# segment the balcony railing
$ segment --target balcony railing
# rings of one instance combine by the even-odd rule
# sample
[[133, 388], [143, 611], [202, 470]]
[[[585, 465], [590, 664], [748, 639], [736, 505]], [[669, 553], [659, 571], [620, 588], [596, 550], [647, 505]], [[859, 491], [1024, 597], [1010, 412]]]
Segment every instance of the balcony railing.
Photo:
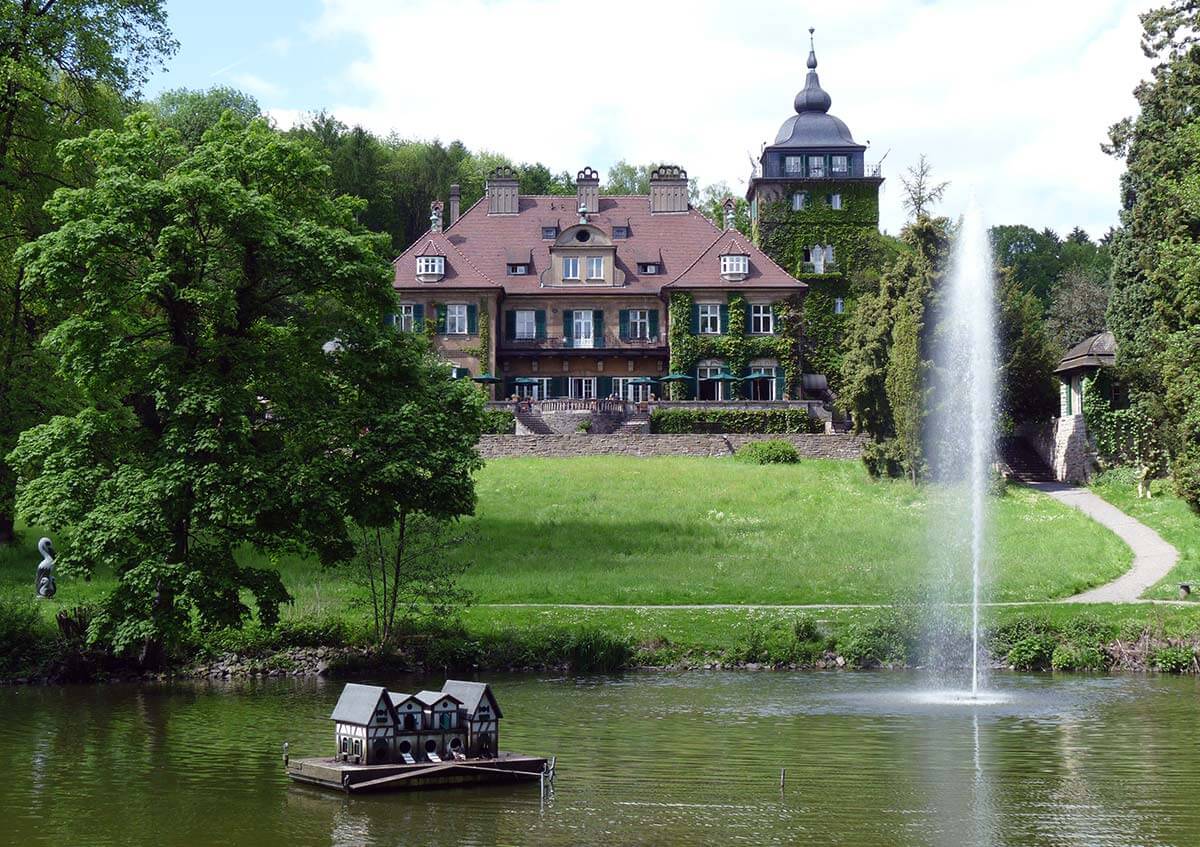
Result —
[[802, 263], [802, 272], [808, 274], [822, 274], [839, 273], [839, 268], [836, 261], [826, 261], [822, 263], [808, 262]]

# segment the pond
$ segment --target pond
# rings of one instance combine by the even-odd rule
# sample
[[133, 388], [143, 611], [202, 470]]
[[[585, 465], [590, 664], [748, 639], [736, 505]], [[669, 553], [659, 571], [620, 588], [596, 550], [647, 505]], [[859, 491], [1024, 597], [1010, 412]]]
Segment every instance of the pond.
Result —
[[[16, 844], [357, 844], [956, 845], [1200, 845], [1200, 681], [1193, 677], [998, 675], [991, 680], [998, 695], [990, 705], [967, 707], [918, 696], [923, 678], [905, 673], [688, 672], [575, 677], [491, 675], [504, 715], [501, 734], [504, 749], [559, 757], [553, 795], [543, 800], [536, 784], [350, 797], [288, 782], [282, 772], [281, 743], [288, 740], [293, 756], [324, 754], [332, 750], [330, 711], [342, 686], [319, 680], [267, 680], [222, 684], [7, 688], [0, 691], [1, 840]], [[440, 679], [379, 679], [395, 691], [440, 686]]]

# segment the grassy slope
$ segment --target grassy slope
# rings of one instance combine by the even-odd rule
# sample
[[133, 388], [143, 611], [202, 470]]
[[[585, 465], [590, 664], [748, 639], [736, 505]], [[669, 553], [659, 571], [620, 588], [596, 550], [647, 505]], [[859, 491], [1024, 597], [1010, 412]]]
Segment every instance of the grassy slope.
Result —
[[[597, 457], [570, 459], [512, 459], [491, 461], [479, 476], [475, 541], [463, 554], [475, 562], [464, 581], [482, 603], [578, 603], [629, 604], [746, 603], [769, 604], [905, 602], [920, 597], [930, 577], [928, 520], [937, 510], [926, 490], [901, 482], [871, 482], [858, 462], [812, 460], [796, 466], [762, 467], [715, 459]], [[1027, 489], [1013, 489], [995, 504], [995, 583], [990, 595], [995, 600], [1040, 600], [1063, 596], [1115, 577], [1130, 565], [1130, 552], [1116, 537], [1076, 512]], [[278, 564], [297, 604], [284, 612], [285, 619], [335, 615], [363, 619], [366, 610], [353, 605], [360, 592], [341, 577], [308, 561], [284, 560]], [[32, 587], [37, 532], [29, 531], [21, 548], [0, 552], [0, 595], [27, 596]], [[42, 606], [47, 613], [101, 596], [112, 583], [102, 572], [90, 583], [61, 578], [59, 596]], [[959, 601], [967, 596], [966, 580], [957, 580]]]
[[1191, 599], [1200, 601], [1200, 516], [1191, 510], [1183, 500], [1171, 493], [1168, 480], [1159, 480], [1153, 484], [1153, 496], [1150, 500], [1136, 498], [1136, 486], [1113, 481], [1102, 482], [1094, 486], [1092, 490], [1109, 502], [1158, 532], [1162, 538], [1179, 550], [1180, 558], [1175, 568], [1162, 580], [1146, 593], [1147, 598], [1168, 599], [1177, 598], [1178, 583], [1192, 582], [1194, 592]]

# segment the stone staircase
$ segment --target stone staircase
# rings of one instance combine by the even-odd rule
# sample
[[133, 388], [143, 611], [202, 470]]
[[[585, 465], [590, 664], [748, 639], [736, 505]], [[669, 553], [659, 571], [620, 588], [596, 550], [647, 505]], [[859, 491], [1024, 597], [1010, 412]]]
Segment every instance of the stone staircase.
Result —
[[613, 430], [613, 434], [620, 435], [645, 435], [650, 434], [651, 430], [650, 425], [650, 414], [647, 412], [633, 412]]
[[999, 445], [999, 453], [1002, 465], [1006, 466], [1009, 476], [1022, 483], [1051, 482], [1055, 481], [1053, 472], [1022, 437], [1007, 437], [1001, 439]]
[[554, 434], [552, 430], [544, 420], [541, 413], [522, 409], [518, 407], [514, 412], [518, 432], [523, 434], [544, 435]]

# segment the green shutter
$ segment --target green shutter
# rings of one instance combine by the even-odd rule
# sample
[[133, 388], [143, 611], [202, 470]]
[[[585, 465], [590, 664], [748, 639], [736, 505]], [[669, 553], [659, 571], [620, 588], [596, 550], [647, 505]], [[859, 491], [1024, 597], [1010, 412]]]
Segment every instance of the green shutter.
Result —
[[699, 335], [699, 305], [694, 303], [693, 302], [691, 309], [691, 316], [690, 333], [693, 335]]
[[445, 334], [446, 330], [446, 308], [444, 304], [435, 304], [436, 316], [436, 332], [439, 334]]
[[752, 306], [747, 303], [744, 307], [744, 334], [748, 335], [753, 333], [752, 316], [751, 314], [752, 310]]
[[658, 320], [659, 314], [657, 309], [649, 310], [649, 331], [651, 341], [657, 341], [659, 331]]
[[467, 335], [478, 335], [478, 306], [474, 304], [467, 304]]
[[630, 316], [629, 310], [622, 308], [619, 312], [619, 338], [623, 341], [629, 340]]
[[506, 310], [505, 315], [505, 339], [510, 341], [515, 339], [516, 327], [516, 310]]
[[604, 348], [604, 335], [603, 310], [593, 310], [593, 346], [597, 348]]
[[719, 330], [722, 335], [728, 332], [729, 322], [729, 308], [727, 304], [721, 304], [719, 307]]
[[563, 334], [565, 341], [564, 346], [568, 348], [573, 347], [573, 310], [563, 310]]
[[536, 338], [543, 341], [546, 337], [546, 314], [544, 310], [535, 310], [535, 322]]
[[416, 304], [413, 308], [413, 331], [423, 333], [426, 329], [424, 324], [425, 318], [425, 308], [423, 304]]
[[775, 383], [775, 395], [777, 400], [783, 400], [787, 399], [787, 384], [786, 377], [782, 367], [778, 367], [776, 372]]
[[608, 398], [613, 392], [612, 378], [607, 376], [602, 376], [597, 378], [597, 397], [603, 399]]
[[516, 386], [514, 382], [515, 377], [509, 377], [504, 380], [504, 392], [503, 399], [507, 399], [510, 398], [516, 394]]
[[552, 398], [564, 397], [567, 393], [566, 378], [560, 377], [550, 378], [549, 385], [549, 396]]

